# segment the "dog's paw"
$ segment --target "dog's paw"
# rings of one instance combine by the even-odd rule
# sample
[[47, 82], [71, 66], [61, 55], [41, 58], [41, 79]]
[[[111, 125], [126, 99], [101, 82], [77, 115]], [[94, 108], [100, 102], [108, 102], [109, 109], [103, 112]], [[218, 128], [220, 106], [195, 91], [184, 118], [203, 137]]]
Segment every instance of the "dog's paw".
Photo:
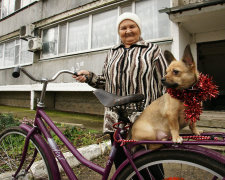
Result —
[[195, 129], [193, 132], [193, 134], [198, 135], [202, 134], [203, 132], [203, 130], [201, 130]]
[[175, 136], [177, 137], [173, 137], [172, 140], [174, 143], [180, 143], [180, 145], [183, 141], [183, 138], [180, 136]]

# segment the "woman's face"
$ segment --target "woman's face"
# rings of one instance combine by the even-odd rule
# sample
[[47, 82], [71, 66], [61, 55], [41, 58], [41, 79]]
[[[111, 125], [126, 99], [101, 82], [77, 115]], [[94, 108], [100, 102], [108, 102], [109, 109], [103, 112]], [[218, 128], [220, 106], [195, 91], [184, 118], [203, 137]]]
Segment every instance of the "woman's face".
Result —
[[134, 21], [130, 20], [125, 20], [121, 22], [119, 26], [119, 35], [121, 40], [124, 44], [126, 48], [129, 48], [130, 46], [138, 41], [139, 41], [140, 37], [140, 30], [136, 23]]

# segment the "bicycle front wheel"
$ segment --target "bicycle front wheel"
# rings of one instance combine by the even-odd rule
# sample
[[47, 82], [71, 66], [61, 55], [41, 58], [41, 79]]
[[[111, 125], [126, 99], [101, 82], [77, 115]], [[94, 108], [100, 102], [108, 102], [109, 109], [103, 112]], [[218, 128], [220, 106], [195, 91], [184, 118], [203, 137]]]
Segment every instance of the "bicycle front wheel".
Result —
[[[24, 147], [26, 137], [27, 133], [18, 127], [13, 127], [5, 130], [0, 134], [0, 179], [3, 180], [7, 180], [12, 179], [12, 177], [17, 169], [20, 163]], [[53, 179], [51, 173], [47, 159], [42, 149], [36, 141], [31, 137], [29, 144], [29, 147], [27, 152], [26, 159], [21, 170], [16, 178], [17, 179]]]
[[[173, 179], [180, 180], [204, 180], [223, 179], [225, 176], [225, 165], [211, 158], [204, 155], [198, 153], [180, 150], [165, 150], [163, 151], [157, 151], [148, 153], [136, 159], [135, 162], [139, 172], [141, 173], [145, 180], [149, 180], [153, 179], [152, 176], [157, 180], [169, 180]], [[118, 180], [123, 179], [129, 180], [138, 179], [132, 167], [130, 165], [125, 167], [123, 171], [119, 174], [117, 178]]]

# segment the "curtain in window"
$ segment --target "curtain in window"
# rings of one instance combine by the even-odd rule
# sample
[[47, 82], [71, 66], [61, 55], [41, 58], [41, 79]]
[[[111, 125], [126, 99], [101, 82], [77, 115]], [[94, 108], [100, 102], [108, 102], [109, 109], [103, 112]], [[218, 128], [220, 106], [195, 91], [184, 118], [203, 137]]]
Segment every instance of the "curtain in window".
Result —
[[132, 7], [130, 3], [129, 5], [121, 6], [121, 14], [125, 13], [126, 12], [132, 12]]
[[9, 1], [5, 0], [2, 1], [2, 7], [1, 5], [2, 10], [1, 8], [2, 16], [1, 18], [2, 18], [8, 15], [8, 11]]
[[15, 42], [15, 56], [14, 65], [18, 65], [19, 64], [20, 56], [20, 41], [18, 38]]
[[0, 0], [0, 18], [3, 18], [19, 9], [28, 5], [35, 1], [36, 0]]
[[47, 29], [43, 31], [43, 44], [42, 55], [43, 57], [47, 57], [57, 55], [58, 38], [58, 27], [54, 27], [54, 28]]
[[66, 38], [67, 28], [67, 24], [61, 24], [59, 27], [59, 54], [64, 54], [66, 51]]
[[3, 53], [3, 46], [4, 48], [3, 44], [0, 44], [0, 68], [3, 68], [4, 66], [3, 55], [4, 51]]
[[68, 51], [69, 53], [74, 52], [82, 51], [83, 50], [87, 50], [88, 48], [88, 41], [89, 23], [89, 17], [78, 20], [69, 23], [68, 43]]
[[21, 40], [21, 50], [20, 63], [21, 65], [31, 63], [33, 62], [33, 53], [28, 51], [28, 42], [23, 40]]
[[159, 13], [158, 10], [163, 8], [164, 7], [169, 7], [170, 5], [170, 1], [168, 0], [148, 0], [146, 1], [142, 1], [136, 2], [136, 11], [137, 15], [141, 18], [142, 24], [142, 36], [145, 40], [149, 39], [153, 39], [165, 37], [169, 37], [170, 35], [170, 25], [168, 17], [166, 13]]
[[102, 47], [111, 46], [116, 44], [117, 34], [116, 26], [117, 16], [117, 9], [113, 9], [99, 14], [93, 15], [92, 34], [92, 48], [97, 48]]
[[5, 56], [4, 61], [5, 67], [12, 66], [14, 65], [15, 57], [15, 41], [11, 41], [6, 43], [5, 44], [5, 54], [4, 52]]
[[30, 4], [36, 0], [22, 0], [22, 7], [27, 6], [29, 4]]
[[8, 14], [10, 14], [14, 12], [15, 10], [15, 0], [8, 0], [9, 2]]

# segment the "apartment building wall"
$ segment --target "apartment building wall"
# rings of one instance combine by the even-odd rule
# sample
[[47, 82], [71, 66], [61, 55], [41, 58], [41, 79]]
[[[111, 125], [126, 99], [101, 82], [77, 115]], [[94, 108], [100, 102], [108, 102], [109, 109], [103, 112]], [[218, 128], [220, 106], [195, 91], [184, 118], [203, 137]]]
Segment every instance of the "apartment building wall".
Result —
[[[86, 69], [94, 72], [97, 74], [101, 74], [104, 61], [109, 48], [118, 43], [119, 39], [115, 25], [117, 16], [126, 11], [138, 13], [143, 21], [143, 35], [146, 40], [159, 44], [163, 50], [170, 49], [172, 41], [170, 34], [171, 26], [167, 15], [158, 13], [158, 10], [165, 6], [170, 6], [170, 2], [162, 0], [143, 1], [127, 0], [122, 1], [114, 0], [82, 0], [78, 1], [68, 0], [64, 1], [58, 0], [42, 0], [38, 1], [32, 0], [30, 4], [5, 17], [0, 20], [0, 100], [0, 104], [6, 105], [35, 108], [41, 89], [41, 84], [35, 83], [23, 74], [17, 79], [12, 78], [13, 68], [19, 65], [25, 68], [30, 73], [37, 78], [50, 78], [57, 72], [63, 69], [74, 70]], [[76, 82], [70, 75], [64, 74], [54, 82], [48, 85], [45, 103], [47, 108], [52, 109], [75, 112], [97, 114], [103, 114], [104, 108], [98, 101], [92, 92], [94, 89], [86, 84]], [[27, 38], [28, 41], [24, 41], [21, 37], [20, 30], [22, 26], [30, 25], [34, 24], [34, 36], [40, 38], [42, 42], [42, 50], [31, 52], [24, 50], [31, 38]], [[15, 47], [19, 49], [20, 53], [16, 62], [9, 58], [12, 62], [11, 63], [5, 62], [1, 67], [1, 47], [5, 51]], [[149, 10], [146, 15], [143, 8], [148, 8]], [[70, 39], [75, 37], [79, 39], [70, 42]], [[3, 51], [4, 55], [2, 59], [7, 60]], [[57, 45], [57, 49], [51, 48]], [[77, 28], [81, 28], [76, 31], [73, 30]], [[60, 45], [66, 43], [65, 47]], [[160, 24], [164, 24], [163, 28]], [[86, 28], [82, 29], [83, 25]], [[87, 35], [89, 38], [85, 39]]]
[[[107, 52], [111, 47], [120, 42], [115, 28], [115, 24], [117, 16], [122, 13], [128, 11], [137, 13], [141, 17], [143, 30], [142, 34], [143, 38], [149, 42], [157, 43], [161, 47], [163, 52], [166, 49], [171, 50], [174, 55], [177, 59], [181, 59], [183, 55], [183, 51], [186, 45], [190, 44], [193, 55], [195, 60], [198, 65], [204, 64], [204, 59], [201, 58], [201, 64], [198, 63], [199, 59], [199, 46], [205, 43], [216, 43], [225, 40], [225, 24], [223, 18], [225, 14], [225, 4], [220, 0], [209, 1], [205, 0], [118, 0], [81, 0], [77, 1], [69, 0], [64, 1], [58, 0], [27, 0], [28, 4], [26, 5], [21, 4], [21, 8], [10, 14], [3, 17], [1, 10], [0, 30], [0, 104], [7, 105], [35, 108], [38, 96], [39, 97], [42, 85], [34, 82], [22, 74], [19, 78], [15, 79], [11, 77], [13, 68], [19, 65], [23, 67], [37, 78], [50, 78], [57, 72], [63, 69], [72, 70], [76, 71], [82, 69], [86, 69], [101, 75], [103, 65]], [[50, 83], [47, 89], [46, 104], [47, 108], [75, 112], [99, 114], [103, 114], [104, 109], [93, 94], [93, 88], [84, 83], [78, 83], [70, 75], [66, 74], [59, 77], [54, 83]], [[31, 35], [41, 39], [42, 50], [33, 51], [33, 52], [28, 51], [28, 43], [31, 37], [26, 38], [27, 41], [21, 39], [21, 26], [34, 24], [34, 33]], [[223, 96], [224, 89], [221, 90]], [[215, 66], [214, 69], [220, 69]]]

